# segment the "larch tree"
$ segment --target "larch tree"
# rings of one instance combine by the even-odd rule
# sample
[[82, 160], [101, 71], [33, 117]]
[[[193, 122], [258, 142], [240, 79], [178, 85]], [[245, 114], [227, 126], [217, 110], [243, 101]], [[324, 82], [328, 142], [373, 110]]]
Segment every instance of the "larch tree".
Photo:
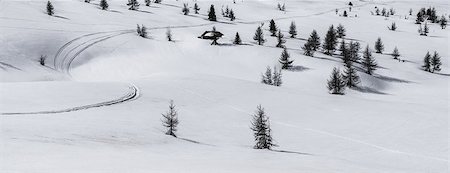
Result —
[[331, 94], [344, 94], [345, 86], [346, 85], [344, 80], [339, 69], [335, 67], [333, 70], [329, 80], [327, 80], [327, 87]]
[[259, 45], [263, 45], [265, 41], [263, 31], [260, 25], [256, 30], [255, 34], [253, 38], [256, 42], [257, 40], [257, 44]]
[[274, 20], [273, 19], [270, 21], [269, 30], [271, 32], [271, 36], [276, 36], [277, 30], [278, 30]]
[[422, 66], [425, 71], [430, 72], [431, 72], [432, 67], [431, 60], [431, 56], [429, 52], [427, 52], [427, 54], [425, 56], [423, 62], [424, 60], [424, 65]]
[[195, 14], [199, 14], [199, 12], [197, 12], [201, 9], [200, 8], [196, 2], [194, 5], [194, 9], [193, 7]]
[[288, 69], [292, 67], [293, 60], [290, 59], [290, 57], [289, 53], [288, 53], [286, 48], [283, 49], [280, 59], [279, 60], [279, 61], [282, 67], [282, 69]]
[[346, 36], [346, 30], [342, 24], [339, 24], [336, 29], [337, 37], [340, 38], [344, 38], [342, 37]]
[[379, 37], [375, 43], [375, 47], [376, 53], [380, 53], [381, 54], [384, 50], [384, 44], [382, 42], [381, 38]]
[[177, 131], [177, 127], [179, 123], [177, 109], [176, 111], [175, 106], [172, 100], [171, 99], [169, 106], [169, 110], [164, 114], [162, 114], [163, 118], [162, 120], [163, 124], [164, 127], [167, 128], [166, 135], [170, 135], [174, 137], [177, 137], [175, 133]]
[[399, 56], [400, 58], [400, 54], [397, 47], [395, 47], [391, 55], [392, 55], [394, 59], [398, 59]]
[[332, 55], [335, 50], [336, 50], [336, 46], [338, 42], [337, 41], [337, 37], [336, 32], [333, 25], [331, 25], [328, 30], [324, 40], [323, 49], [325, 50], [325, 54], [330, 55]]
[[240, 45], [242, 44], [242, 41], [240, 37], [238, 32], [237, 31], [234, 39], [233, 44]]
[[311, 41], [311, 45], [314, 51], [317, 51], [320, 47], [321, 44], [319, 35], [318, 35], [316, 30], [313, 30], [311, 34], [310, 33], [310, 37], [311, 38], [307, 39]]
[[277, 43], [276, 47], [283, 48], [285, 47], [284, 44], [286, 42], [284, 38], [284, 35], [282, 34], [280, 30], [279, 29], [277, 36]]
[[211, 4], [210, 9], [208, 13], [208, 20], [213, 21], [217, 21], [217, 18], [215, 12], [214, 5], [212, 5]]
[[343, 76], [342, 76], [344, 81], [345, 81], [346, 86], [350, 88], [355, 88], [360, 81], [359, 77], [356, 70], [353, 66], [353, 62], [351, 61], [350, 61], [344, 65], [345, 67]]
[[101, 0], [99, 4], [99, 5], [102, 10], [107, 10], [109, 7], [109, 3], [108, 5], [107, 0]]
[[296, 25], [294, 21], [292, 21], [289, 28], [289, 33], [291, 38], [295, 38], [297, 34], [297, 29]]
[[431, 64], [432, 68], [431, 72], [434, 73], [436, 71], [441, 71], [441, 70], [440, 66], [442, 65], [440, 56], [439, 55], [435, 50], [434, 54], [431, 59]]
[[51, 2], [49, 1], [48, 0], [46, 8], [47, 14], [51, 16], [54, 15], [54, 8]]
[[367, 46], [363, 53], [363, 56], [362, 65], [364, 68], [366, 73], [370, 75], [374, 74], [373, 73], [373, 71], [375, 71], [377, 67], [377, 64], [373, 56], [372, 57], [371, 49], [370, 51], [369, 46]]
[[253, 119], [251, 125], [252, 125], [251, 129], [253, 132], [254, 137], [256, 143], [254, 147], [256, 149], [266, 149], [270, 150], [273, 146], [275, 146], [273, 142], [271, 131], [269, 120], [264, 110], [260, 104], [259, 106], [258, 104], [256, 113], [253, 115]]
[[139, 3], [137, 0], [128, 0], [127, 6], [128, 5], [129, 6], [129, 10], [137, 10], [138, 9], [140, 4]]

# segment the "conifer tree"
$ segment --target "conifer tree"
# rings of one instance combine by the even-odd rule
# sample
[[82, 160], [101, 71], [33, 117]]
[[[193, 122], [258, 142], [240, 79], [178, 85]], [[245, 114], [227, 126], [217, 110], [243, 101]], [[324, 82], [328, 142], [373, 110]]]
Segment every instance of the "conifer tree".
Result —
[[156, 0], [153, 2], [157, 3], [161, 3], [163, 1], [161, 0]]
[[272, 36], [276, 36], [277, 31], [277, 27], [274, 20], [273, 19], [270, 21], [269, 30], [272, 34], [270, 35]]
[[428, 51], [424, 58], [424, 65], [422, 66], [425, 71], [431, 72], [432, 67], [431, 60], [431, 56], [429, 52]]
[[277, 86], [281, 86], [282, 84], [282, 77], [281, 68], [279, 71], [275, 66], [274, 68], [272, 78], [272, 80], [273, 84], [271, 85]]
[[194, 5], [194, 10], [195, 14], [199, 14], [199, 12], [197, 12], [201, 9], [200, 8], [196, 2]]
[[214, 5], [211, 5], [210, 8], [208, 15], [208, 20], [213, 21], [217, 21], [216, 15], [215, 12]]
[[443, 14], [442, 16], [439, 23], [440, 23], [440, 25], [442, 29], [445, 29], [447, 25], [447, 20], [445, 16]]
[[234, 44], [238, 45], [242, 44], [242, 41], [240, 37], [238, 32], [236, 32], [235, 38], [233, 42]]
[[162, 114], [163, 118], [162, 120], [163, 124], [164, 127], [167, 128], [166, 135], [170, 135], [174, 137], [177, 137], [175, 133], [177, 130], [177, 126], [179, 122], [178, 119], [178, 114], [174, 104], [172, 100], [171, 99], [169, 106], [169, 111], [164, 114]]
[[387, 28], [392, 31], [396, 31], [397, 27], [395, 22], [393, 22], [390, 27]]
[[425, 22], [423, 30], [423, 35], [426, 36], [427, 36], [427, 35], [429, 32], [429, 28], [427, 22]]
[[309, 38], [302, 48], [303, 52], [304, 50], [304, 55], [312, 57], [314, 56], [314, 48], [313, 44], [314, 44], [311, 38]]
[[137, 27], [136, 31], [139, 36], [141, 35], [141, 28], [137, 23]]
[[263, 75], [262, 73], [262, 78], [261, 82], [268, 85], [273, 85], [272, 76], [272, 71], [270, 67], [268, 66], [267, 65], [266, 71]]
[[277, 36], [277, 43], [276, 47], [283, 48], [285, 47], [284, 44], [286, 41], [284, 40], [284, 36], [279, 29]]
[[137, 0], [128, 0], [128, 4], [127, 5], [129, 6], [129, 10], [137, 10], [138, 9], [140, 4], [139, 3]]
[[168, 27], [166, 31], [166, 37], [168, 41], [173, 41], [172, 38], [172, 33], [170, 27]]
[[150, 6], [151, 2], [151, 0], [145, 0], [145, 4], [146, 6]]
[[289, 53], [288, 53], [286, 48], [283, 49], [280, 59], [279, 60], [280, 64], [281, 62], [282, 68], [283, 69], [290, 69], [288, 68], [292, 67], [293, 60], [290, 60], [290, 56]]
[[418, 12], [416, 16], [416, 21], [415, 22], [416, 24], [420, 24], [424, 21], [422, 12]]
[[101, 0], [99, 6], [100, 4], [100, 6], [102, 10], [106, 10], [110, 7], [109, 6], [107, 2], [107, 0]]
[[256, 143], [254, 147], [256, 149], [266, 149], [270, 150], [273, 146], [275, 146], [273, 142], [271, 131], [269, 120], [264, 110], [261, 105], [258, 105], [257, 108], [256, 114], [253, 115], [252, 125], [251, 129], [253, 132], [254, 137]]
[[399, 59], [397, 58], [401, 55], [400, 54], [398, 50], [397, 47], [395, 47], [391, 55], [395, 58], [393, 59]]
[[86, 3], [90, 3], [90, 0], [85, 0]]
[[236, 18], [233, 10], [231, 9], [228, 16], [232, 22], [233, 21], [236, 19]]
[[335, 51], [337, 43], [337, 38], [335, 30], [333, 26], [334, 25], [331, 25], [326, 35], [324, 40], [323, 49], [325, 50], [325, 54], [330, 55]]
[[311, 34], [310, 33], [310, 37], [311, 38], [307, 39], [311, 41], [311, 45], [314, 51], [317, 51], [320, 47], [320, 38], [316, 31], [317, 30], [313, 30]]
[[349, 63], [345, 64], [344, 74], [343, 75], [343, 79], [345, 82], [346, 86], [350, 88], [357, 87], [357, 84], [360, 82], [359, 77], [357, 74], [356, 69], [352, 66], [353, 62], [349, 61]]
[[295, 38], [297, 34], [297, 31], [296, 26], [294, 21], [292, 21], [289, 28], [289, 33], [291, 36], [289, 37], [294, 38]]
[[359, 52], [360, 48], [360, 44], [359, 42], [355, 42], [351, 41], [349, 45], [350, 45], [349, 48], [350, 60], [353, 62], [358, 62], [360, 59]]
[[46, 63], [46, 59], [47, 57], [43, 55], [41, 55], [39, 59], [40, 60], [38, 60], [40, 65], [45, 66]]
[[346, 31], [343, 25], [339, 24], [336, 29], [337, 37], [340, 38], [344, 38], [342, 37], [346, 36], [346, 32], [345, 34]]
[[335, 67], [333, 70], [329, 80], [327, 82], [327, 87], [331, 94], [344, 94], [345, 86], [346, 85], [341, 74], [339, 69]]
[[49, 0], [47, 3], [46, 11], [47, 9], [47, 14], [51, 16], [54, 15], [54, 8], [51, 2]]
[[440, 57], [436, 51], [435, 50], [433, 57], [432, 55], [431, 61], [432, 71], [430, 72], [434, 73], [436, 71], [441, 71], [440, 65], [441, 66], [442, 64], [440, 58]]
[[364, 68], [366, 73], [370, 75], [374, 74], [373, 73], [373, 71], [375, 71], [377, 67], [377, 65], [375, 61], [374, 57], [373, 57], [368, 45], [367, 46], [363, 53], [363, 57], [362, 64]]
[[188, 15], [190, 10], [189, 9], [188, 5], [189, 4], [185, 3], [183, 5], [182, 11], [184, 15]]
[[140, 36], [144, 38], [147, 38], [148, 36], [147, 29], [143, 24], [141, 27]]
[[375, 47], [376, 53], [382, 53], [384, 49], [384, 46], [382, 42], [380, 36], [375, 43]]
[[347, 48], [347, 47], [344, 39], [342, 39], [340, 44], [339, 51], [341, 51], [341, 56], [344, 56], [345, 52], [346, 54]]
[[264, 38], [263, 32], [261, 27], [260, 25], [257, 29], [253, 38], [256, 42], [257, 40], [258, 45], [263, 45], [265, 41]]

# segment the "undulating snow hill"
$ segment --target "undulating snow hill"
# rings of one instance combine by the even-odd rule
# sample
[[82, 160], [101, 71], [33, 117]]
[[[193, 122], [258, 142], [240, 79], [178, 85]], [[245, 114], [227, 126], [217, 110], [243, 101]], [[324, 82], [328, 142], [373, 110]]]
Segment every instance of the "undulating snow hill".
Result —
[[[380, 173], [439, 173], [448, 172], [449, 160], [449, 35], [449, 29], [441, 29], [438, 24], [429, 24], [430, 32], [427, 36], [419, 36], [414, 16], [421, 7], [435, 7], [439, 15], [448, 15], [449, 2], [443, 0], [417, 1], [353, 1], [354, 6], [348, 17], [341, 17], [334, 12], [348, 10], [348, 1], [340, 0], [281, 1], [269, 0], [203, 1], [163, 0], [162, 4], [141, 5], [138, 11], [129, 11], [125, 0], [110, 0], [108, 11], [100, 10], [98, 0], [86, 3], [81, 0], [51, 1], [55, 9], [55, 16], [47, 16], [45, 9], [47, 1], [41, 0], [19, 1], [1, 0], [0, 5], [0, 146], [0, 172], [237, 172]], [[340, 56], [329, 56], [317, 51], [314, 57], [304, 56], [301, 47], [315, 28], [322, 40], [329, 26], [343, 24], [347, 30], [345, 40], [360, 42], [363, 49], [367, 44], [373, 49], [376, 39], [380, 36], [385, 46], [384, 54], [373, 54], [379, 66], [373, 76], [358, 71], [361, 81], [358, 89], [347, 89], [344, 95], [330, 95], [325, 85], [334, 67], [344, 68]], [[270, 18], [274, 20], [287, 39], [286, 46], [297, 70], [283, 71], [283, 85], [279, 87], [261, 84], [261, 76], [267, 66], [280, 66], [278, 62], [282, 49], [275, 47], [277, 38], [269, 36], [268, 25]], [[270, 118], [274, 140], [278, 146], [273, 151], [253, 149], [254, 141], [250, 127], [253, 114], [260, 103]], [[178, 139], [166, 135], [160, 119], [173, 99], [179, 112]], [[422, 70], [423, 58], [427, 52], [437, 51], [442, 57], [442, 71], [433, 74]], [[211, 41], [196, 38], [213, 27], [224, 34], [218, 45], [210, 45]], [[267, 42], [261, 47], [252, 39], [256, 29], [262, 23]], [[377, 8], [396, 9], [396, 14], [387, 18], [370, 14]], [[235, 12], [237, 19], [233, 22], [219, 14], [227, 6]], [[215, 5], [218, 22], [208, 22], [207, 12], [211, 4]], [[141, 38], [136, 33], [136, 24], [148, 27], [149, 38]], [[289, 25], [294, 20], [298, 30], [298, 38], [288, 38]], [[403, 63], [393, 59], [390, 54], [396, 46], [400, 52]], [[244, 45], [232, 45], [236, 31], [241, 35]], [[181, 11], [184, 2], [192, 8], [190, 15], [183, 15]], [[173, 34], [174, 42], [166, 41], [166, 31], [169, 26]], [[276, 10], [277, 3], [286, 3], [286, 12]], [[398, 25], [397, 32], [386, 29], [393, 21]], [[194, 2], [200, 6], [200, 14], [193, 14]], [[41, 66], [37, 60], [42, 56], [46, 57], [46, 66]], [[408, 14], [412, 8], [413, 16]]]

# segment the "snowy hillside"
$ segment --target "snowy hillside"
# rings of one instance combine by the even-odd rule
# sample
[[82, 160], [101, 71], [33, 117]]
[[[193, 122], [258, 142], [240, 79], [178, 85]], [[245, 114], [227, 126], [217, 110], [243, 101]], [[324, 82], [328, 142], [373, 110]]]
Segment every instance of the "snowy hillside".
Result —
[[[347, 0], [288, 0], [284, 1], [270, 0], [226, 0], [220, 1], [166, 0], [146, 6], [143, 0], [137, 10], [130, 10], [126, 0], [108, 0], [108, 10], [101, 10], [100, 0], [93, 0], [89, 3], [79, 0], [51, 1], [55, 14], [47, 15], [45, 0], [14, 1], [2, 0], [0, 7], [0, 172], [206, 172], [237, 172], [380, 173], [439, 173], [448, 172], [449, 160], [449, 75], [449, 28], [441, 29], [439, 23], [426, 22], [429, 29], [427, 36], [419, 36], [416, 15], [421, 8], [434, 7], [439, 17], [443, 15], [449, 18], [449, 2], [442, 0], [387, 1], [383, 0], [352, 1], [351, 12]], [[372, 75], [366, 73], [363, 60], [353, 63], [360, 80], [356, 88], [346, 88], [343, 95], [330, 94], [327, 84], [334, 66], [344, 72], [345, 66], [339, 49], [329, 56], [321, 48], [311, 56], [305, 56], [303, 48], [312, 31], [316, 30], [322, 44], [330, 25], [346, 27], [346, 36], [338, 39], [337, 50], [342, 40], [360, 42], [359, 55], [363, 58], [364, 50], [368, 45], [378, 66]], [[286, 41], [285, 46], [293, 62], [291, 69], [282, 71], [282, 85], [278, 87], [261, 83], [261, 77], [268, 67], [282, 68], [279, 61], [283, 48], [276, 47], [278, 39], [269, 33], [269, 22], [272, 18]], [[255, 141], [251, 128], [254, 115], [258, 105], [262, 105], [268, 117], [275, 146], [272, 150], [254, 149]], [[170, 99], [175, 103], [179, 119], [177, 137], [166, 135], [161, 114], [168, 110]], [[433, 73], [423, 70], [424, 58], [427, 52], [437, 52], [441, 58], [441, 70]], [[225, 35], [218, 40], [219, 45], [210, 45], [213, 41], [197, 38], [213, 28]], [[265, 43], [259, 46], [254, 39], [255, 30], [262, 25]], [[376, 9], [395, 9], [395, 14], [386, 17], [376, 14]], [[236, 20], [232, 21], [221, 14], [227, 7], [235, 12]], [[136, 31], [136, 25], [147, 27], [148, 38], [140, 37]], [[382, 54], [375, 52], [374, 47], [379, 37], [385, 45]], [[298, 35], [290, 39], [289, 28], [292, 21], [296, 24]], [[208, 21], [210, 5], [214, 5], [217, 21]], [[242, 45], [233, 44], [236, 32], [241, 36]], [[182, 15], [183, 3], [188, 3], [189, 15]], [[391, 55], [395, 47], [400, 53], [400, 61]], [[166, 41], [168, 27], [172, 34], [173, 41]], [[394, 31], [387, 29], [394, 21], [398, 28]], [[199, 14], [195, 14], [194, 3], [200, 7]], [[285, 11], [277, 9], [277, 4], [285, 5]], [[44, 66], [39, 63], [40, 57], [45, 57]], [[349, 17], [342, 17], [345, 10]]]

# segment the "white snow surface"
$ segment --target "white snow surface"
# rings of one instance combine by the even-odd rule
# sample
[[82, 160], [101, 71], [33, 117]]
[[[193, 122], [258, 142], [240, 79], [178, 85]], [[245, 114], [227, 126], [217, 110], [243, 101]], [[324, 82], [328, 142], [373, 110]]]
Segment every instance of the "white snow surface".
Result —
[[[414, 14], [422, 7], [435, 7], [439, 15], [448, 15], [449, 2], [444, 0], [352, 1], [355, 6], [347, 19], [336, 15], [334, 9], [347, 10], [348, 1], [340, 0], [279, 1], [271, 0], [249, 0], [199, 1], [200, 14], [182, 15], [181, 8], [185, 2], [192, 8], [194, 1], [163, 0], [162, 4], [141, 5], [138, 11], [128, 11], [125, 0], [111, 0], [109, 11], [99, 10], [98, 0], [85, 3], [81, 0], [52, 1], [55, 8], [55, 16], [48, 16], [45, 12], [46, 0], [1, 0], [0, 7], [0, 172], [93, 172], [193, 172], [197, 173], [226, 172], [348, 173], [440, 173], [449, 172], [449, 47], [449, 28], [443, 30], [436, 24], [430, 24], [429, 37], [419, 36]], [[377, 38], [381, 37], [385, 45], [384, 54], [373, 54], [380, 66], [372, 77], [360, 71], [360, 90], [347, 89], [344, 95], [330, 95], [325, 86], [333, 67], [343, 68], [341, 59], [316, 52], [315, 57], [304, 56], [301, 47], [313, 29], [317, 30], [322, 40], [329, 26], [343, 24], [347, 30], [346, 40], [359, 41], [364, 48], [367, 44], [372, 48]], [[276, 38], [270, 36], [267, 24], [273, 18], [287, 39], [286, 45], [296, 67], [297, 71], [283, 71], [283, 86], [277, 87], [260, 84], [260, 78], [267, 66], [279, 66], [278, 59], [282, 49], [276, 47]], [[264, 107], [270, 119], [274, 139], [277, 145], [273, 151], [253, 149], [254, 141], [250, 128], [252, 115], [259, 104]], [[165, 135], [161, 120], [170, 100], [174, 100], [179, 112], [180, 123], [177, 138]], [[433, 74], [421, 70], [423, 58], [427, 51], [437, 51], [442, 57], [442, 71]], [[218, 47], [210, 45], [211, 41], [196, 38], [214, 26], [224, 35]], [[395, 9], [397, 14], [388, 18], [370, 15], [375, 6]], [[266, 43], [259, 47], [252, 39], [255, 29], [263, 22]], [[149, 39], [139, 38], [135, 32], [136, 24], [142, 24], [149, 28]], [[234, 22], [221, 16], [220, 8], [231, 7], [238, 18]], [[290, 21], [295, 21], [299, 34], [296, 39], [287, 38]], [[207, 11], [211, 3], [215, 5], [218, 22], [207, 21]], [[389, 55], [394, 47], [398, 48], [405, 62], [396, 61]], [[231, 44], [237, 31], [245, 44], [237, 46]], [[133, 86], [138, 90], [131, 99], [111, 104], [106, 103], [117, 101], [133, 92]], [[171, 27], [174, 42], [165, 41], [166, 27]], [[286, 3], [287, 12], [276, 11], [277, 2]], [[37, 61], [41, 55], [47, 56], [46, 67], [41, 66]], [[399, 30], [390, 32], [386, 27], [395, 21]], [[103, 105], [68, 111], [60, 111], [97, 104]], [[415, 12], [412, 16], [407, 15], [410, 8]]]

